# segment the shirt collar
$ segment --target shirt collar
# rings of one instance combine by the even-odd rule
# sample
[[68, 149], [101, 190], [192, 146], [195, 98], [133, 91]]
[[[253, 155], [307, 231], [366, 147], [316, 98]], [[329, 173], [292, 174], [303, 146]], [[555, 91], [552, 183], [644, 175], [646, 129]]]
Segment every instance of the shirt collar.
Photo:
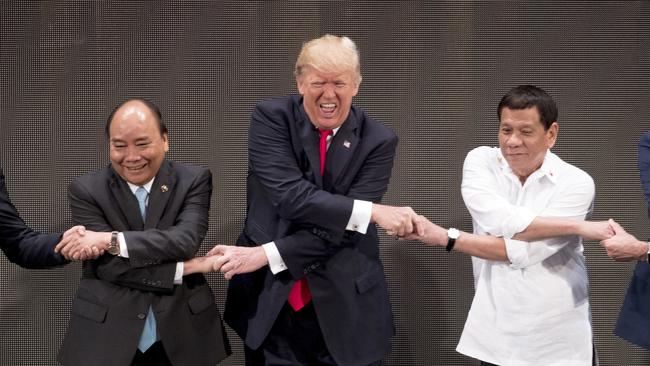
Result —
[[[146, 193], [150, 193], [155, 177], [150, 180], [150, 181], [143, 185], [141, 186], [148, 192]], [[135, 194], [135, 192], [140, 186], [133, 184], [127, 181], [127, 183], [133, 194]]]
[[[547, 177], [552, 183], [557, 184], [557, 171], [558, 171], [556, 162], [557, 162], [556, 156], [548, 149], [541, 167], [530, 175], [529, 179], [532, 178], [535, 180], [541, 179], [543, 177]], [[514, 174], [507, 161], [503, 156], [500, 148], [498, 148], [497, 161], [501, 168], [504, 174]]]

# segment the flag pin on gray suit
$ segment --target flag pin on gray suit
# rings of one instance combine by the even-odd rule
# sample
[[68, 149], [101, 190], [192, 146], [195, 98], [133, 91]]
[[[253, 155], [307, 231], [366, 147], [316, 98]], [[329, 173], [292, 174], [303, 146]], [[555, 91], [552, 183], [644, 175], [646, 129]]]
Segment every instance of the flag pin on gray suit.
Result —
[[346, 148], [350, 148], [351, 143], [347, 140], [346, 139], [343, 143], [344, 147]]
[[163, 186], [162, 184], [160, 188], [161, 192], [163, 192], [164, 193], [168, 191], [169, 189], [167, 185], [163, 184]]

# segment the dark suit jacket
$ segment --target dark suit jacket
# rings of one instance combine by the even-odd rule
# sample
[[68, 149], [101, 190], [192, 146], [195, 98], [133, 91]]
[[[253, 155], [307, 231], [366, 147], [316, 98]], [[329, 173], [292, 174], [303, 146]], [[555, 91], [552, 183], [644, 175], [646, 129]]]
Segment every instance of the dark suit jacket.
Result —
[[202, 274], [183, 277], [183, 285], [173, 285], [176, 262], [193, 258], [198, 250], [208, 228], [208, 216], [212, 186], [210, 172], [205, 168], [164, 161], [154, 181], [148, 201], [146, 223], [142, 221], [137, 200], [125, 181], [110, 167], [80, 177], [69, 186], [69, 197], [73, 221], [95, 231], [119, 231], [124, 233], [129, 253], [129, 259], [106, 254], [95, 260], [84, 262], [83, 276], [72, 305], [70, 324], [57, 360], [65, 365], [104, 365], [108, 366], [129, 365], [135, 354], [148, 309], [151, 305], [156, 316], [158, 334], [173, 365], [214, 365], [229, 354], [227, 342], [213, 295]]
[[[648, 349], [650, 349], [650, 265], [646, 262], [639, 262], [636, 266], [626, 297], [622, 306], [614, 332], [617, 335], [633, 343]], [[648, 206], [648, 213], [650, 216], [650, 130], [642, 136], [639, 144], [638, 157], [638, 163], [641, 181]]]
[[289, 96], [259, 103], [253, 112], [249, 134], [249, 171], [247, 179], [247, 216], [244, 230], [237, 245], [254, 246], [274, 241], [288, 269], [274, 276], [267, 266], [251, 274], [235, 276], [230, 282], [224, 317], [251, 348], [257, 349], [268, 334], [295, 280], [306, 277], [313, 297], [313, 302], [328, 349], [339, 365], [363, 365], [379, 360], [388, 353], [394, 329], [385, 276], [379, 257], [377, 229], [372, 223], [365, 235], [345, 230], [355, 199], [379, 202], [389, 182], [397, 140], [393, 132], [369, 117], [360, 109], [353, 107], [348, 118], [334, 137], [328, 150], [324, 177], [320, 177], [319, 166], [318, 132], [305, 114], [300, 96]]
[[65, 264], [67, 262], [61, 255], [54, 252], [54, 248], [61, 238], [61, 234], [44, 234], [36, 232], [29, 228], [21, 218], [15, 207], [11, 202], [6, 189], [5, 182], [5, 178], [1, 168], [0, 170], [0, 247], [10, 261], [26, 268], [42, 268]]

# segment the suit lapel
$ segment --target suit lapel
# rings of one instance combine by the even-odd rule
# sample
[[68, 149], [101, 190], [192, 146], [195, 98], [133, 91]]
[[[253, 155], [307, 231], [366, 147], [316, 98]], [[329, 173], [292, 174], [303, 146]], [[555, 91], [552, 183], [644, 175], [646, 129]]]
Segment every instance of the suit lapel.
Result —
[[144, 225], [141, 216], [137, 199], [125, 181], [111, 168], [111, 175], [109, 185], [109, 189], [113, 197], [113, 201], [122, 213], [124, 218], [126, 219], [126, 223], [131, 230], [139, 231], [142, 230]]
[[169, 199], [176, 185], [176, 177], [172, 173], [171, 165], [166, 159], [160, 169], [152, 185], [149, 197], [149, 202], [147, 208], [147, 212], [145, 226], [145, 230], [155, 228], [157, 227]]
[[352, 110], [351, 110], [347, 120], [342, 125], [332, 140], [328, 149], [325, 166], [324, 188], [329, 190], [334, 183], [339, 179], [353, 156], [358, 144], [358, 138], [356, 133], [358, 125], [357, 121]]
[[301, 99], [298, 116], [299, 115], [297, 122], [299, 126], [299, 132], [300, 138], [311, 167], [313, 182], [319, 187], [323, 186], [323, 181], [320, 172], [319, 136], [317, 130], [311, 122], [304, 110]]

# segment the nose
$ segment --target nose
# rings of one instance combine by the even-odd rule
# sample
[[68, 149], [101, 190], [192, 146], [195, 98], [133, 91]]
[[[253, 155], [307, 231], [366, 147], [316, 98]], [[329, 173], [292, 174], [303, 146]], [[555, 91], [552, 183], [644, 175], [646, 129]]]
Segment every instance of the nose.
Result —
[[509, 147], [515, 147], [521, 145], [521, 140], [520, 136], [516, 133], [513, 133], [509, 135], [506, 141], [506, 145]]
[[331, 84], [332, 83], [328, 83], [324, 85], [323, 95], [326, 97], [334, 97], [335, 95], [335, 85]]
[[142, 155], [140, 155], [137, 147], [133, 146], [128, 146], [126, 149], [125, 160], [128, 161], [136, 161], [140, 159]]

